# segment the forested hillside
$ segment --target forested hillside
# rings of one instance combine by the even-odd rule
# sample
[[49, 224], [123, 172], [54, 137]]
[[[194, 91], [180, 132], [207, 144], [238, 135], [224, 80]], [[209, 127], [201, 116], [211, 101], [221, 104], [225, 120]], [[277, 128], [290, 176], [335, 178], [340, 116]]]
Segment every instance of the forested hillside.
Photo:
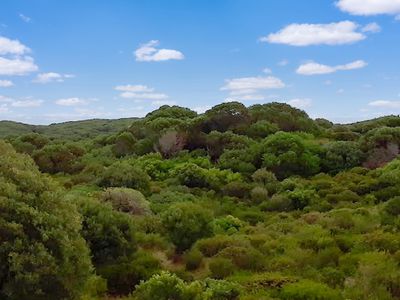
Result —
[[400, 117], [391, 116], [353, 124], [339, 125], [324, 119], [311, 119], [305, 112], [282, 103], [271, 103], [247, 107], [237, 101], [218, 105], [202, 114], [177, 106], [163, 106], [143, 118], [114, 121], [86, 121], [39, 127], [0, 122], [0, 223], [0, 299], [9, 300], [81, 299], [86, 300], [112, 299], [149, 300], [250, 300], [285, 299], [289, 300], [374, 299], [378, 300], [400, 299]]
[[48, 125], [49, 126], [39, 125], [31, 125], [10, 121], [0, 121], [0, 138], [15, 137], [25, 134], [32, 133], [37, 133], [45, 135], [49, 138], [53, 139], [55, 138], [76, 141], [87, 138], [93, 138], [103, 134], [113, 134], [128, 128], [135, 118], [128, 118], [124, 119], [109, 120], [105, 119], [96, 119], [81, 121], [73, 121]]

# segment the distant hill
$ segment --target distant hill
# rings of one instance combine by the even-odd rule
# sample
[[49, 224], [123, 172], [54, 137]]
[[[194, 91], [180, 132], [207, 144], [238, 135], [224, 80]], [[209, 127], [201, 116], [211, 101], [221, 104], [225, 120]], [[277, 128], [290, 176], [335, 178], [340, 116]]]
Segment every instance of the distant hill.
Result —
[[50, 138], [59, 138], [73, 140], [77, 140], [95, 137], [99, 135], [116, 133], [129, 127], [136, 118], [125, 118], [121, 119], [116, 119], [112, 120], [106, 119], [95, 119], [79, 121], [73, 121], [61, 123], [57, 123], [48, 125], [32, 125], [10, 121], [0, 121], [0, 138], [4, 138], [10, 136], [16, 136], [33, 132], [43, 134]]

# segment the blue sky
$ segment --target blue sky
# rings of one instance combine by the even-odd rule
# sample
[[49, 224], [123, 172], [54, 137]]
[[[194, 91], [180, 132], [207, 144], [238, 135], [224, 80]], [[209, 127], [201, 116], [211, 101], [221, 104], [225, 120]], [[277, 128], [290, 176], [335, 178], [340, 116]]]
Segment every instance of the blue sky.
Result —
[[201, 112], [223, 101], [237, 100], [249, 105], [274, 101], [287, 102], [308, 112], [312, 118], [323, 117], [338, 122], [349, 122], [400, 112], [400, 0], [207, 0], [197, 1], [177, 0], [115, 1], [95, 0], [76, 1], [24, 0], [2, 0], [0, 4], [0, 119], [14, 120], [34, 124], [40, 124], [92, 118], [112, 118], [142, 116], [164, 104], [185, 106]]

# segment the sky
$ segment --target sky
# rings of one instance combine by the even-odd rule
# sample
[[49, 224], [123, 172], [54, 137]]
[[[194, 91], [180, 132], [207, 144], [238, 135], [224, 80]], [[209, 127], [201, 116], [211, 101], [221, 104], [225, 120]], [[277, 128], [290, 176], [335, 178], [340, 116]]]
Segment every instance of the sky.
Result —
[[0, 0], [0, 120], [10, 120], [33, 124], [44, 124], [94, 118], [141, 117], [164, 104], [188, 107], [201, 113], [221, 102], [240, 101], [247, 106], [275, 101], [284, 102], [304, 110], [313, 118], [323, 117], [335, 122], [346, 123], [392, 114], [400, 114], [400, 0], [192, 0], [84, 0]]

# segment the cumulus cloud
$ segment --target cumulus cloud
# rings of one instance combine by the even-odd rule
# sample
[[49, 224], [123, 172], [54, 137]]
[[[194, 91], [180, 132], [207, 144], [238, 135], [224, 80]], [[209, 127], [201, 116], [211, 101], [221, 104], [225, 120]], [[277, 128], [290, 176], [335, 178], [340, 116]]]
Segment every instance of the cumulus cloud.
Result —
[[260, 41], [265, 42], [281, 44], [285, 44], [293, 46], [325, 45], [339, 45], [355, 43], [366, 38], [364, 34], [358, 31], [359, 25], [350, 21], [342, 21], [342, 22], [323, 24], [290, 24], [276, 33], [272, 33], [267, 36], [260, 38]]
[[0, 87], [10, 87], [14, 85], [12, 81], [8, 80], [0, 80]]
[[296, 98], [288, 101], [286, 103], [292, 106], [297, 108], [302, 109], [309, 107], [312, 105], [312, 100], [307, 98]]
[[5, 37], [0, 36], [0, 55], [12, 54], [17, 55], [22, 55], [30, 52], [30, 49], [17, 40], [12, 40]]
[[34, 62], [33, 58], [29, 57], [18, 58], [14, 58], [8, 59], [9, 58], [0, 57], [0, 75], [5, 75], [9, 76], [16, 75], [26, 75], [30, 73], [34, 72], [38, 70], [38, 67]]
[[359, 60], [343, 65], [332, 66], [311, 62], [300, 65], [296, 71], [297, 74], [304, 75], [318, 75], [334, 73], [338, 71], [343, 71], [363, 68], [368, 65], [365, 61], [361, 60]]
[[74, 75], [70, 74], [61, 74], [53, 72], [47, 72], [49, 73], [44, 73], [38, 74], [36, 78], [32, 81], [34, 82], [44, 84], [52, 82], [63, 82], [65, 79], [74, 77]]
[[34, 61], [32, 57], [25, 55], [30, 52], [30, 49], [17, 40], [12, 40], [8, 38], [0, 36], [0, 56], [0, 75], [14, 76], [15, 75], [25, 75], [38, 70], [38, 68]]
[[159, 45], [159, 40], [152, 40], [142, 45], [137, 49], [136, 49], [134, 53], [137, 61], [145, 62], [149, 62], [153, 61], [157, 62], [159, 61], [176, 60], [180, 60], [184, 59], [183, 53], [177, 50], [169, 49], [159, 49], [155, 48]]
[[56, 104], [62, 106], [73, 106], [86, 105], [90, 102], [88, 99], [84, 99], [76, 97], [70, 97], [72, 98], [67, 98], [59, 99], [55, 101]]
[[362, 15], [367, 16], [371, 15], [388, 14], [392, 14], [392, 15], [400, 13], [400, 0], [340, 0], [336, 2], [336, 6], [343, 11], [355, 15]]
[[368, 105], [372, 107], [386, 109], [400, 109], [400, 101], [381, 100], [380, 100], [376, 100], [376, 101], [369, 102]]

